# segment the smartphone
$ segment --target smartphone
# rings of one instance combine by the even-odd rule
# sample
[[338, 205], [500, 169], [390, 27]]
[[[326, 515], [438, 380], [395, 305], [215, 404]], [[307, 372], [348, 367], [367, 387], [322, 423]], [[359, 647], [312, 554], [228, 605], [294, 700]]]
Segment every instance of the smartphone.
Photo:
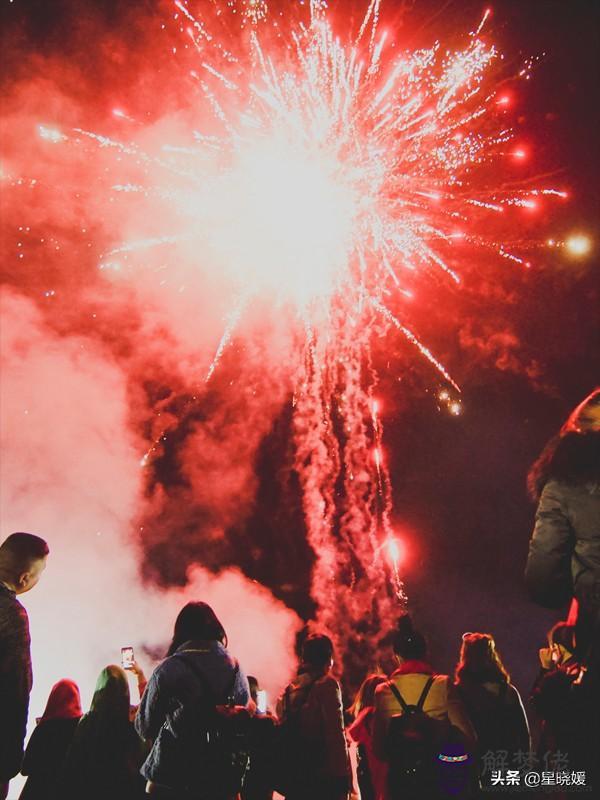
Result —
[[123, 669], [131, 669], [133, 665], [134, 661], [134, 650], [132, 646], [121, 647], [121, 657], [122, 665]]
[[263, 690], [257, 690], [257, 711], [263, 714], [267, 712], [267, 692]]

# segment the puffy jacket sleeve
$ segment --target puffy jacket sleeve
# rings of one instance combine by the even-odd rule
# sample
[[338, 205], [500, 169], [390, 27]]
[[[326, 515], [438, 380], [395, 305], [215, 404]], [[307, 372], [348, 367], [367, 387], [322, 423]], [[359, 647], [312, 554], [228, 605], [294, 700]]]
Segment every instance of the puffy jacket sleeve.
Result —
[[538, 505], [534, 530], [530, 542], [525, 574], [525, 581], [529, 594], [535, 602], [548, 607], [557, 608], [565, 604], [572, 596], [571, 557], [574, 546], [574, 535], [568, 518], [565, 499], [559, 483], [550, 480], [544, 487]]

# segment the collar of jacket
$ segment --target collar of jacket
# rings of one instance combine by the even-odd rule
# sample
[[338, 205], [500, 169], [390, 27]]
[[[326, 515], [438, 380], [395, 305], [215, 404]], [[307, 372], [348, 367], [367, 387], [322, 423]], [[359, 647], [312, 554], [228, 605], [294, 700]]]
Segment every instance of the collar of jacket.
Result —
[[11, 597], [15, 598], [17, 593], [2, 581], [0, 581], [0, 591], [3, 592]]
[[215, 640], [210, 641], [190, 640], [184, 643], [174, 652], [179, 653], [203, 653], [225, 651], [224, 646], [219, 642]]
[[399, 675], [412, 674], [416, 673], [433, 675], [434, 672], [431, 666], [426, 662], [414, 659], [415, 660], [406, 660], [392, 674], [392, 678]]

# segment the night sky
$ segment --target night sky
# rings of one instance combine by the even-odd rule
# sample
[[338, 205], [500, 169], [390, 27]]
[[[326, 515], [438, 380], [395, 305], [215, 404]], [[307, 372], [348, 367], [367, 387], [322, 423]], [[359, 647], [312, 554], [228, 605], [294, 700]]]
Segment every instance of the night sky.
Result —
[[[598, 253], [600, 249], [598, 74], [600, 63], [600, 5], [593, 0], [500, 0], [493, 4], [493, 34], [500, 50], [516, 65], [528, 56], [543, 55], [530, 80], [513, 88], [516, 108], [511, 122], [532, 153], [524, 176], [551, 176], [552, 184], [568, 188], [570, 201], [546, 207], [535, 219], [524, 218], [517, 237], [527, 242], [561, 239], [574, 231], [584, 231], [595, 240], [595, 251], [579, 262], [549, 248], [531, 248], [532, 269], [511, 276], [509, 302], [506, 276], [491, 274], [501, 292], [473, 293], [468, 302], [483, 309], [484, 322], [465, 322], [458, 328], [441, 318], [441, 308], [419, 321], [428, 341], [461, 385], [464, 411], [458, 418], [448, 414], [436, 399], [440, 384], [422, 365], [409, 364], [405, 343], [392, 338], [374, 349], [384, 401], [384, 441], [393, 482], [394, 524], [409, 548], [404, 573], [410, 609], [430, 641], [433, 664], [441, 671], [452, 671], [463, 631], [492, 631], [519, 688], [527, 692], [537, 668], [537, 649], [560, 612], [541, 609], [527, 601], [522, 579], [534, 509], [525, 492], [527, 468], [576, 403], [598, 383]], [[146, 577], [164, 584], [184, 582], [185, 565], [195, 558], [213, 569], [239, 563], [246, 575], [271, 587], [275, 595], [307, 617], [312, 611], [308, 588], [311, 554], [303, 538], [303, 524], [297, 478], [284, 467], [290, 448], [290, 410], [285, 405], [261, 440], [254, 462], [258, 480], [256, 499], [244, 521], [232, 523], [220, 545], [208, 548], [195, 533], [205, 519], [200, 507], [181, 520], [177, 538], [164, 528], [165, 519], [144, 517], [149, 537], [142, 568]], [[87, 23], [116, 41], [133, 5], [146, 14], [154, 3], [2, 1], [4, 85], [11, 92], [50, 59], [72, 60], [72, 74], [62, 75], [69, 92], [84, 99], [94, 95], [96, 74], [87, 69], [80, 37]], [[391, 2], [405, 46], [413, 47], [478, 23], [484, 5], [470, 0]], [[155, 469], [154, 480], [175, 492], [178, 483], [177, 450], [191, 424], [210, 417], [218, 400], [211, 393], [191, 408], [183, 389], [168, 409], [182, 417], [179, 430]], [[3, 282], [33, 297], [39, 286], [34, 275], [16, 271], [9, 259], [4, 261]], [[118, 79], [119, 65], [115, 63], [101, 70], [100, 106], [108, 79]], [[225, 362], [216, 387], [224, 386], [237, 365], [235, 352]], [[157, 380], [145, 385], [146, 399], [168, 390]], [[102, 42], [91, 41], [93, 63], [102, 62]], [[128, 72], [136, 71], [135, 41]], [[505, 338], [491, 339], [494, 330], [505, 332]], [[347, 13], [354, 13], [357, 4], [347, 4]]]

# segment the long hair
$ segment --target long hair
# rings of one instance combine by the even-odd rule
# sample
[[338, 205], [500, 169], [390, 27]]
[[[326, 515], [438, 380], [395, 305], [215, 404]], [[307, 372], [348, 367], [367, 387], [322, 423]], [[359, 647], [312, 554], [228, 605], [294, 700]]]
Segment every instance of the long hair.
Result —
[[529, 494], [533, 500], [537, 502], [546, 483], [552, 479], [573, 485], [583, 485], [587, 483], [595, 483], [600, 481], [600, 431], [590, 431], [583, 433], [569, 431], [563, 435], [557, 435], [549, 441], [529, 471], [527, 482]]
[[558, 434], [550, 439], [530, 469], [527, 480], [528, 491], [532, 499], [537, 502], [546, 483], [552, 479], [573, 485], [581, 485], [600, 482], [600, 387], [592, 391], [572, 412]]
[[210, 606], [206, 603], [198, 601], [186, 604], [180, 612], [175, 622], [173, 638], [167, 652], [168, 657], [173, 655], [180, 646], [189, 641], [217, 641], [227, 648], [227, 636], [223, 626]]
[[109, 665], [102, 670], [97, 681], [90, 708], [90, 714], [96, 715], [98, 719], [129, 721], [130, 696], [128, 680], [125, 671], [118, 665]]
[[367, 676], [360, 687], [351, 706], [349, 707], [348, 712], [356, 718], [364, 708], [374, 706], [375, 692], [377, 686], [387, 680], [385, 675], [374, 673]]
[[[89, 712], [83, 716], [79, 722], [69, 749], [64, 769], [65, 797], [133, 797], [132, 791], [137, 777], [137, 771], [141, 763], [141, 743], [130, 721], [130, 702], [129, 687], [126, 673], [119, 665], [109, 665], [101, 671], [96, 685]], [[124, 794], [115, 792], [115, 787], [123, 787]]]
[[460, 655], [460, 660], [455, 672], [455, 680], [458, 685], [468, 682], [475, 683], [493, 682], [506, 684], [510, 682], [510, 676], [503, 664], [492, 636], [486, 633], [468, 633], [463, 635], [462, 645]]
[[130, 702], [129, 686], [126, 674], [120, 666], [110, 665], [103, 669], [98, 678], [89, 711], [81, 718], [76, 733], [77, 745], [88, 752], [111, 753], [129, 737], [131, 727], [129, 718]]

